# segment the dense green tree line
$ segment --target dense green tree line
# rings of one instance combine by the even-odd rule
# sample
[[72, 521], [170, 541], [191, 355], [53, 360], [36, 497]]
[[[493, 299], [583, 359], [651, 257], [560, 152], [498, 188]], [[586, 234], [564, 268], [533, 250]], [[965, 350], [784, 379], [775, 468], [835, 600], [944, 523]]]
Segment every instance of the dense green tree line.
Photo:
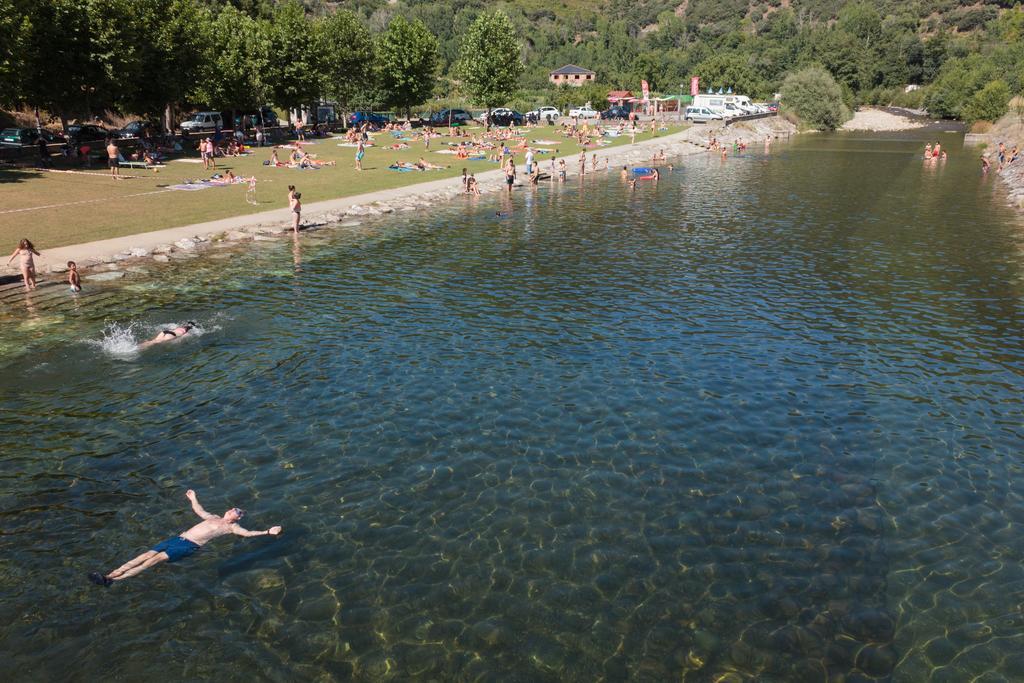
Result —
[[[845, 104], [870, 103], [926, 106], [934, 115], [974, 119], [996, 117], [1006, 106], [1002, 99], [1024, 91], [1024, 8], [1015, 0], [677, 0], [428, 0], [286, 0], [0, 0], [0, 104], [39, 107], [65, 119], [105, 109], [156, 115], [171, 107], [251, 108], [269, 102], [288, 110], [327, 96], [349, 106], [374, 106], [408, 110], [436, 97], [457, 97], [483, 106], [581, 103], [610, 88], [637, 90], [642, 78], [660, 93], [676, 93], [698, 74], [704, 87], [731, 87], [762, 99], [780, 90], [787, 76], [819, 65], [838, 85]], [[598, 71], [597, 87], [558, 92], [547, 83], [548, 71], [571, 62]], [[496, 9], [503, 18], [499, 26], [490, 21]], [[924, 86], [916, 92], [904, 93], [905, 85]]]

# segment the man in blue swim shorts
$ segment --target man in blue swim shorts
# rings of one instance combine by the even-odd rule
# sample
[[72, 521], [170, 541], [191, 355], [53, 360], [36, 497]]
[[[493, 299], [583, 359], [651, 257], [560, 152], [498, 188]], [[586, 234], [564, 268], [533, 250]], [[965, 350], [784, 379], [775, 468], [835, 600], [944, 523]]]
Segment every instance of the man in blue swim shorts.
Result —
[[190, 489], [186, 493], [193, 510], [203, 521], [178, 536], [166, 540], [106, 575], [95, 572], [89, 573], [88, 578], [96, 584], [109, 587], [113, 582], [131, 577], [161, 562], [175, 562], [190, 556], [209, 541], [224, 535], [235, 535], [247, 537], [268, 535], [277, 536], [283, 531], [279, 525], [263, 531], [252, 531], [242, 528], [238, 523], [245, 512], [238, 508], [232, 508], [219, 517], [204, 510], [198, 502], [195, 492]]

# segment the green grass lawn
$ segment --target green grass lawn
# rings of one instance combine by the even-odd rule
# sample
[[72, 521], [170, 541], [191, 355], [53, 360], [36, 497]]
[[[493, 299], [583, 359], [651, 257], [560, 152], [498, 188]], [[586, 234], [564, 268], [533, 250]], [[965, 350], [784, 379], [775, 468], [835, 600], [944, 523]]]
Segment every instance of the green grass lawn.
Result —
[[[286, 207], [287, 185], [295, 184], [306, 207], [315, 202], [460, 175], [464, 166], [473, 174], [499, 168], [495, 162], [460, 160], [453, 155], [437, 154], [451, 138], [434, 138], [427, 153], [421, 138], [411, 142], [410, 149], [394, 151], [381, 148], [396, 142], [389, 133], [376, 136], [376, 146], [367, 148], [361, 173], [354, 170], [355, 148], [336, 146], [343, 139], [321, 139], [308, 146], [308, 151], [323, 160], [337, 160], [337, 166], [312, 171], [263, 166], [262, 162], [270, 157], [270, 148], [262, 148], [249, 157], [217, 158], [218, 172], [229, 168], [238, 176], [257, 176], [257, 206], [246, 203], [246, 186], [217, 187], [198, 191], [168, 191], [166, 187], [188, 178], [207, 178], [213, 171], [205, 171], [202, 164], [172, 159], [157, 173], [151, 170], [121, 169], [121, 174], [130, 178], [118, 181], [110, 179], [108, 169], [95, 166], [91, 169], [60, 165], [55, 156], [55, 168], [75, 169], [81, 173], [55, 173], [25, 169], [0, 168], [0, 243], [12, 250], [23, 236], [32, 240], [40, 250], [179, 226]], [[576, 142], [560, 136], [558, 127], [541, 127], [526, 130], [527, 140], [557, 140], [559, 156], [580, 153]], [[421, 156], [431, 163], [451, 166], [443, 170], [400, 173], [386, 168], [395, 161], [415, 161]], [[613, 139], [611, 147], [629, 143], [628, 135]], [[674, 125], [657, 133], [662, 136], [681, 130]], [[551, 155], [538, 155], [545, 171]], [[648, 131], [637, 136], [637, 142], [653, 137]], [[287, 159], [288, 150], [278, 150], [283, 162]], [[607, 146], [587, 153], [601, 153]], [[481, 128], [469, 128], [469, 132], [480, 132]], [[555, 150], [555, 145], [537, 148]]]

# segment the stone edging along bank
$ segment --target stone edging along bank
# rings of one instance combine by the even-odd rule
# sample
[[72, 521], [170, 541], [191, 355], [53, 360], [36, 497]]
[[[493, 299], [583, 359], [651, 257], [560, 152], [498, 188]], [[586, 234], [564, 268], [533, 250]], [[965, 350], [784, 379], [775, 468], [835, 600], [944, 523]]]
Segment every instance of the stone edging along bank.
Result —
[[[43, 256], [36, 259], [39, 273], [60, 273], [66, 271], [66, 261], [75, 260], [85, 280], [114, 280], [124, 276], [120, 268], [133, 262], [149, 260], [164, 262], [179, 258], [190, 258], [215, 243], [276, 240], [290, 231], [290, 210], [284, 207], [276, 210], [87, 243], [43, 250]], [[443, 201], [463, 196], [460, 177], [426, 182], [310, 204], [303, 211], [303, 232], [322, 228], [353, 227], [366, 218], [395, 213], [422, 210]], [[596, 152], [602, 162], [607, 159], [610, 167], [650, 163], [652, 156], [661, 150], [671, 158], [704, 152], [707, 141], [712, 133], [721, 142], [731, 144], [736, 138], [758, 143], [768, 135], [787, 137], [795, 132], [795, 127], [779, 117], [745, 122], [727, 127], [710, 128], [698, 125], [671, 135], [603, 150], [588, 151], [588, 156]], [[476, 175], [481, 193], [491, 193], [504, 189], [504, 176], [500, 169]], [[568, 175], [576, 176], [578, 155], [565, 157]]]

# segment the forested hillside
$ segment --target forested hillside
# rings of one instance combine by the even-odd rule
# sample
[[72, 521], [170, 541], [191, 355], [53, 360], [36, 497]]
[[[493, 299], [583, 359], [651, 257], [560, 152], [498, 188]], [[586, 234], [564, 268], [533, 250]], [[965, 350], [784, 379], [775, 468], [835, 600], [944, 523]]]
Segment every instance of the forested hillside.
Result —
[[[441, 42], [442, 70], [446, 72], [458, 54], [459, 37], [480, 13], [498, 8], [507, 13], [521, 33], [526, 69], [522, 84], [527, 91], [545, 88], [548, 70], [571, 62], [598, 71], [599, 86], [635, 89], [644, 78], [657, 90], [673, 94], [695, 74], [707, 85], [730, 85], [763, 98], [777, 91], [786, 72], [810, 63], [820, 63], [846, 88], [851, 102], [928, 106], [938, 116], [979, 118], [969, 106], [971, 96], [989, 84], [1012, 95], [1024, 91], [1024, 11], [1019, 0], [528, 0], [496, 3], [484, 0], [356, 0], [332, 3], [307, 0], [306, 7], [313, 14], [344, 8], [359, 14], [373, 30], [381, 30], [395, 14], [422, 20]], [[907, 84], [928, 85], [939, 79], [935, 88], [907, 96], [902, 91]], [[267, 11], [268, 3], [257, 0], [236, 0], [250, 11]]]
[[[1024, 9], [1017, 0], [523, 0], [512, 2], [481, 0], [177, 0], [0, 0], [0, 105], [38, 107], [67, 116], [106, 109], [157, 114], [167, 106], [251, 107], [262, 100], [288, 109], [322, 96], [350, 105], [400, 108], [481, 101], [468, 91], [458, 66], [466, 35], [483, 14], [505, 13], [515, 42], [504, 60], [522, 60], [506, 102], [521, 109], [545, 102], [560, 106], [590, 100], [599, 102], [609, 89], [638, 89], [642, 78], [663, 95], [679, 93], [696, 74], [704, 86], [731, 87], [761, 99], [778, 92], [787, 74], [819, 64], [839, 83], [846, 105], [869, 103], [927, 107], [934, 116], [993, 120], [1006, 111], [1006, 102], [1024, 90]], [[547, 83], [548, 72], [569, 63], [597, 71], [596, 85], [556, 90]], [[908, 84], [924, 87], [906, 93]]]

